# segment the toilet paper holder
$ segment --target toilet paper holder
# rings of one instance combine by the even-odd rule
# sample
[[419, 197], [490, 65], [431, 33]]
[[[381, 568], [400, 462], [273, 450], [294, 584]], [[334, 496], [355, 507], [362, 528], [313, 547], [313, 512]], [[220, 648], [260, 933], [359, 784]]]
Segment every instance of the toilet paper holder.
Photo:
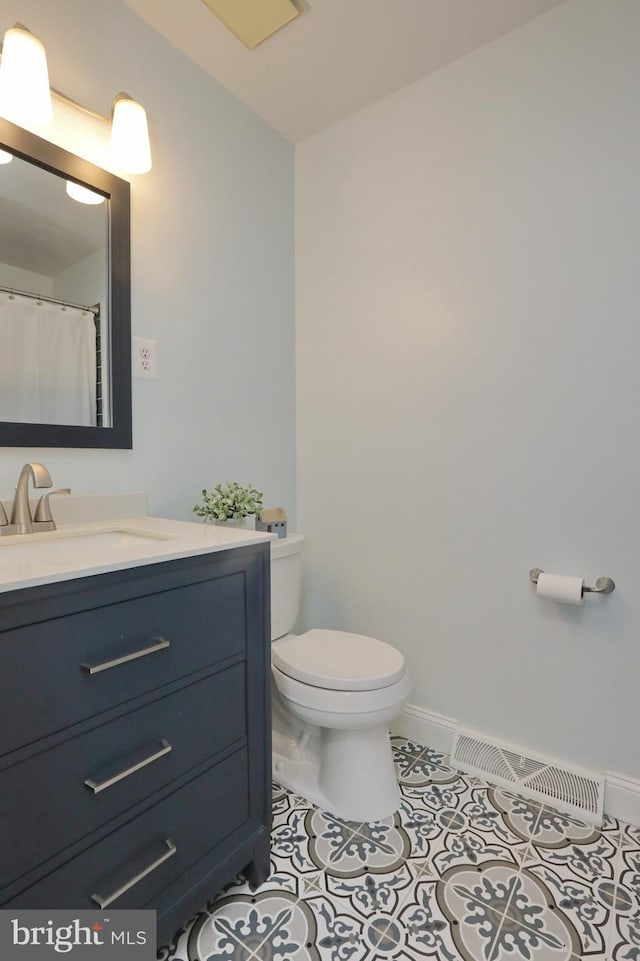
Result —
[[[594, 587], [590, 587], [586, 585], [583, 586], [583, 593], [611, 594], [615, 589], [615, 582], [610, 577], [604, 576], [597, 579]], [[529, 578], [532, 583], [537, 584], [539, 575], [544, 572], [538, 568], [534, 568], [529, 571]]]

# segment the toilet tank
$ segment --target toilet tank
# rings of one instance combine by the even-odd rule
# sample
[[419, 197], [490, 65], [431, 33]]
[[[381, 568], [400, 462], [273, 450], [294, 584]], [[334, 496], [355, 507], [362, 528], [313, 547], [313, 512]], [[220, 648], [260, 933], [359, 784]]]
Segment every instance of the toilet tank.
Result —
[[271, 637], [272, 641], [290, 632], [293, 628], [297, 619], [300, 607], [302, 582], [302, 549], [304, 538], [301, 534], [291, 534], [286, 537], [272, 541], [270, 545], [271, 549]]

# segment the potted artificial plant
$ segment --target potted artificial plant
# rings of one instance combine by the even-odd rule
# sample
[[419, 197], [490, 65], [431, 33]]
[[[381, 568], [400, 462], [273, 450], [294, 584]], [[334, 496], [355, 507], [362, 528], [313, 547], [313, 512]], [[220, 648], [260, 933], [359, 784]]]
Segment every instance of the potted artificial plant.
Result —
[[207, 522], [242, 527], [255, 527], [255, 516], [261, 512], [263, 494], [251, 485], [244, 487], [235, 482], [224, 485], [218, 483], [212, 491], [202, 490], [202, 503], [194, 506], [191, 510]]

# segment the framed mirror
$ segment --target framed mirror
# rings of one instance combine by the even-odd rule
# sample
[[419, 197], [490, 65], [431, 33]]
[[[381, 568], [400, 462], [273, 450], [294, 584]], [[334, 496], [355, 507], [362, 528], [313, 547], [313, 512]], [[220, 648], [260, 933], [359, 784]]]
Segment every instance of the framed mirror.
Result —
[[0, 117], [0, 446], [27, 446], [131, 449], [130, 186], [126, 181], [5, 120]]

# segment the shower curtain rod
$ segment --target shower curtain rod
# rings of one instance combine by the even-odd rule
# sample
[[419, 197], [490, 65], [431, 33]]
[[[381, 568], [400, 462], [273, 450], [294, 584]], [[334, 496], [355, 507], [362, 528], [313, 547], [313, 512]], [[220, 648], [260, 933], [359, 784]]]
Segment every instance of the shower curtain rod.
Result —
[[37, 301], [41, 301], [58, 305], [65, 307], [69, 307], [90, 312], [95, 315], [99, 313], [99, 307], [92, 307], [54, 298], [46, 295], [41, 295], [21, 290], [0, 285], [0, 291], [33, 299]]

